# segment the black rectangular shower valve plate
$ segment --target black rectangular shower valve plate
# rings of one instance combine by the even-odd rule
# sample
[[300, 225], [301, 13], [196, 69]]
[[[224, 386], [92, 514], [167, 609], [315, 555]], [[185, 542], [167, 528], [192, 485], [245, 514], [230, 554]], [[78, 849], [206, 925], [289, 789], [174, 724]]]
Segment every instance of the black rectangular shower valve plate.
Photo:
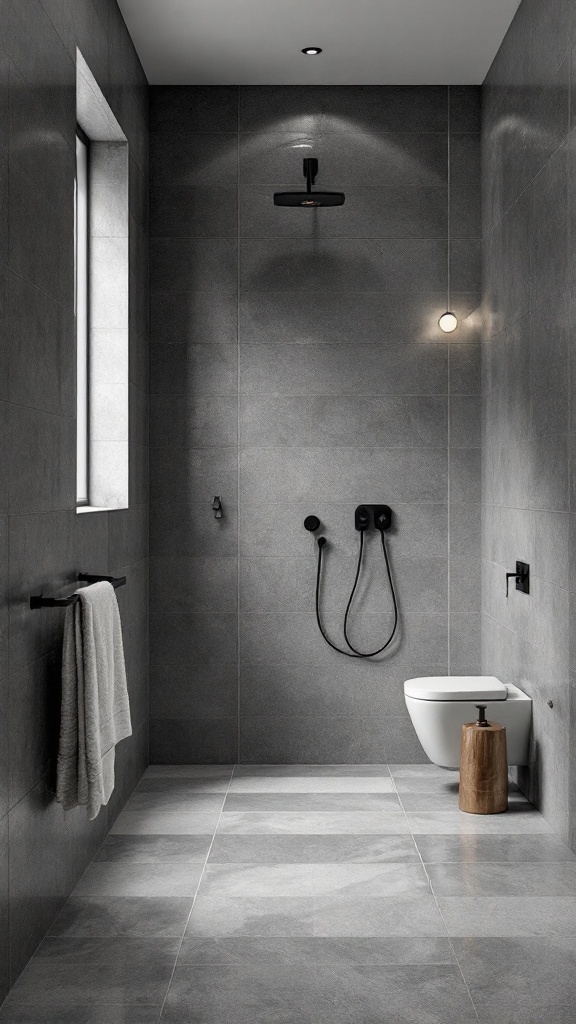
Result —
[[390, 528], [392, 520], [392, 511], [388, 505], [359, 505], [355, 511], [355, 528], [361, 531], [373, 526], [381, 530], [386, 530]]
[[530, 593], [530, 565], [521, 561], [516, 561], [516, 573], [518, 574], [516, 580], [516, 590], [526, 594]]

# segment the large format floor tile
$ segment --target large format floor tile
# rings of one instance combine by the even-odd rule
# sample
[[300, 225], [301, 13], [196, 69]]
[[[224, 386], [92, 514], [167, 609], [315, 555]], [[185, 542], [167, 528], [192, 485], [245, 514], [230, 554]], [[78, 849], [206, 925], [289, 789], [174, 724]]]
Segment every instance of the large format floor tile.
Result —
[[388, 834], [399, 835], [409, 833], [409, 827], [404, 815], [397, 812], [351, 812], [280, 812], [272, 813], [249, 812], [223, 813], [218, 821], [217, 834], [313, 834], [317, 835], [332, 834]]
[[0, 1012], [0, 1024], [475, 1024], [573, 1024], [576, 994], [576, 858], [516, 788], [511, 786], [509, 812], [495, 816], [467, 815], [458, 810], [458, 774], [430, 765], [319, 765], [161, 766], [150, 767]]
[[425, 1021], [429, 1024], [471, 1024], [477, 1020], [468, 992], [458, 969], [450, 966], [377, 967], [348, 965], [335, 968], [315, 964], [307, 965], [266, 967], [262, 965], [194, 969], [188, 966], [178, 967], [171, 985], [161, 1024], [190, 1024], [194, 1021], [211, 1024], [233, 1021], [237, 1024], [317, 1024], [326, 1021], [339, 1024], [385, 1020], [392, 1023]]
[[573, 1024], [575, 1014], [576, 937], [555, 938], [549, 935], [544, 938], [467, 938], [454, 940], [454, 947], [463, 975], [479, 1013], [481, 1024], [559, 1024]]

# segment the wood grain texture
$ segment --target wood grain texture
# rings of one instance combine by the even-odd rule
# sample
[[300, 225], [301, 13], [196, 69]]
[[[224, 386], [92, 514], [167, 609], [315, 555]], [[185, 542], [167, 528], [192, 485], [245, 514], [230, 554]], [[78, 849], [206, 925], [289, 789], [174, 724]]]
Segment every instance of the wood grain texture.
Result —
[[477, 814], [489, 814], [502, 813], [508, 809], [508, 777], [506, 728], [496, 723], [490, 723], [486, 726], [478, 726], [475, 722], [462, 725], [459, 798], [460, 811]]

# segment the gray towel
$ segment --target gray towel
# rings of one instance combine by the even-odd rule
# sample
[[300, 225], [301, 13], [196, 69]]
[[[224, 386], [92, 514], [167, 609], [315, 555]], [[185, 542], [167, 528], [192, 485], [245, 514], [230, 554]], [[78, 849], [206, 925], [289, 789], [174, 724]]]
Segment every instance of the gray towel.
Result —
[[114, 787], [115, 744], [132, 733], [119, 610], [114, 589], [109, 582], [99, 582], [77, 591], [81, 600], [67, 608], [65, 620], [62, 677], [62, 703], [60, 741], [57, 770], [57, 800], [67, 809], [86, 804], [89, 820], [96, 817], [102, 805], [107, 804]]

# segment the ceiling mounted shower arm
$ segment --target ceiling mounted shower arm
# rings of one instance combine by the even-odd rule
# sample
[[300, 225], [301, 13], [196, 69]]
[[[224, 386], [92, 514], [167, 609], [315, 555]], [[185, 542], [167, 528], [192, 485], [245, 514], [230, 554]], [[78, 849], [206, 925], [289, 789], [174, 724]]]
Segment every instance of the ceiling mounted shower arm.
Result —
[[303, 163], [303, 172], [306, 179], [306, 185], [307, 193], [311, 194], [313, 184], [314, 186], [318, 170], [318, 158], [304, 158]]

